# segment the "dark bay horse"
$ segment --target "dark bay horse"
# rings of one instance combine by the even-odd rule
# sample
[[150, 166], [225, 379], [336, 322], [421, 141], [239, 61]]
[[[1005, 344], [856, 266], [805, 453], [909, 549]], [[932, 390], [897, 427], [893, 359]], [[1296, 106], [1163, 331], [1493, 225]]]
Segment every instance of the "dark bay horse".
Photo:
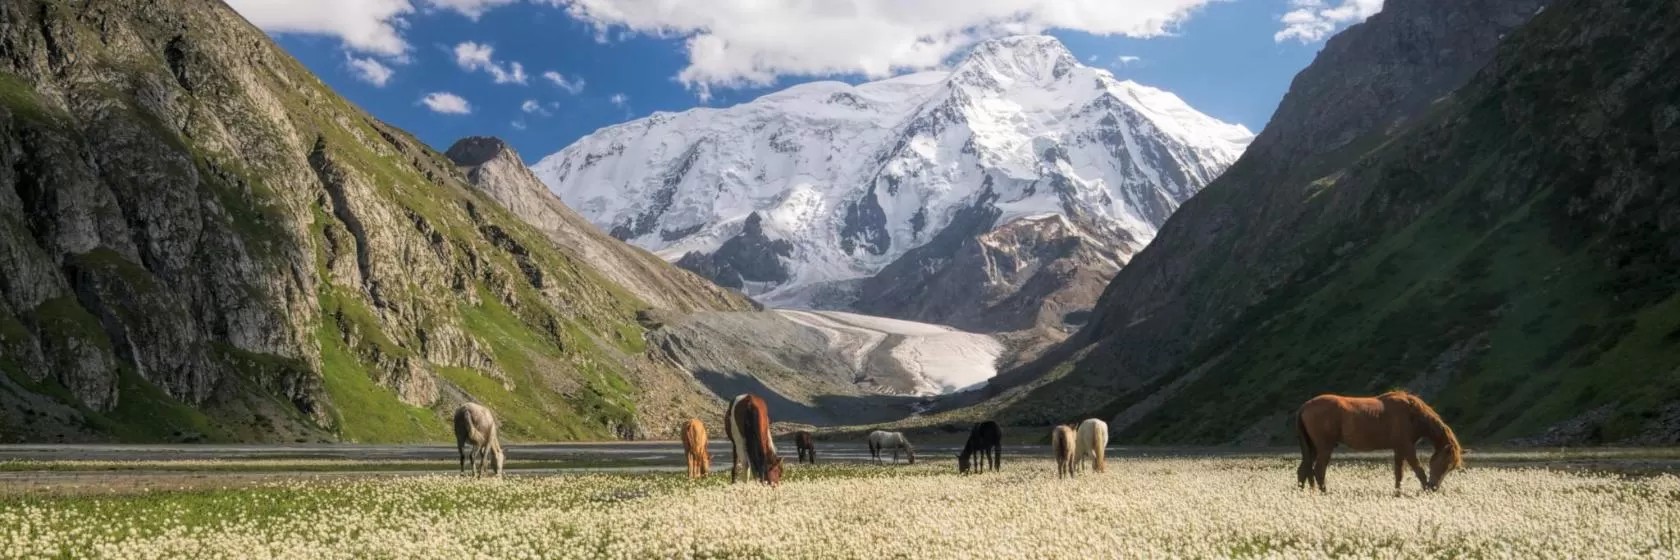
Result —
[[800, 463], [808, 462], [814, 465], [816, 462], [816, 451], [814, 445], [813, 433], [807, 431], [798, 431], [794, 433], [796, 449], [798, 456], [797, 461]]
[[985, 472], [989, 460], [991, 469], [995, 471], [999, 470], [1001, 459], [1001, 444], [1002, 434], [1000, 426], [994, 421], [985, 421], [974, 426], [962, 451], [958, 456], [959, 472], [968, 473], [971, 467], [971, 458], [976, 454], [980, 455], [977, 467], [977, 472]]
[[778, 455], [769, 431], [771, 422], [768, 417], [766, 403], [762, 398], [751, 394], [741, 394], [734, 399], [727, 410], [725, 419], [726, 433], [732, 444], [733, 450], [731, 482], [738, 482], [739, 472], [744, 465], [751, 476], [756, 476], [760, 482], [774, 486], [778, 484], [782, 475], [782, 460]]
[[[1306, 402], [1298, 409], [1296, 426], [1303, 459], [1298, 469], [1298, 485], [1304, 488], [1314, 482], [1320, 491], [1325, 491], [1325, 474], [1334, 448], [1339, 442], [1355, 450], [1393, 449], [1394, 453], [1395, 488], [1399, 491], [1403, 475], [1403, 464], [1409, 464], [1425, 490], [1436, 490], [1449, 472], [1462, 466], [1462, 449], [1452, 430], [1430, 406], [1413, 394], [1397, 390], [1373, 398], [1321, 395]], [[1419, 439], [1428, 439], [1435, 448], [1430, 460], [1430, 470], [1426, 476], [1417, 459], [1416, 445]]]

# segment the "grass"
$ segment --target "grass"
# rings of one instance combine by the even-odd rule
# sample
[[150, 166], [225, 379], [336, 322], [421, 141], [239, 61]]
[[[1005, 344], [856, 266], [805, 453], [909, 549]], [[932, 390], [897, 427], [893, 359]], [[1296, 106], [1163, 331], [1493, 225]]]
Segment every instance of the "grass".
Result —
[[443, 418], [431, 410], [403, 403], [391, 389], [378, 385], [366, 369], [343, 344], [340, 332], [329, 322], [324, 322], [317, 330], [316, 337], [321, 349], [321, 373], [325, 389], [332, 402], [334, 424], [341, 437], [348, 442], [404, 442], [441, 441], [450, 436]]
[[1169, 458], [1113, 459], [1107, 472], [1058, 481], [1051, 463], [1041, 458], [1006, 462], [1004, 472], [973, 476], [955, 475], [949, 465], [894, 467], [851, 465], [793, 466], [776, 490], [755, 484], [730, 485], [722, 473], [694, 482], [679, 474], [523, 476], [478, 480], [456, 476], [298, 480], [247, 487], [102, 496], [29, 495], [0, 497], [1, 547], [28, 556], [94, 556], [117, 552], [145, 557], [200, 555], [287, 557], [361, 556], [426, 558], [499, 557], [540, 550], [545, 557], [613, 558], [686, 557], [704, 558], [971, 557], [977, 545], [1006, 558], [1150, 557], [1647, 557], [1672, 553], [1680, 517], [1680, 477], [1621, 478], [1530, 469], [1472, 468], [1453, 475], [1442, 492], [1421, 494], [1414, 486], [1396, 495], [1385, 464], [1353, 462], [1333, 468], [1329, 495], [1295, 489], [1292, 458]]

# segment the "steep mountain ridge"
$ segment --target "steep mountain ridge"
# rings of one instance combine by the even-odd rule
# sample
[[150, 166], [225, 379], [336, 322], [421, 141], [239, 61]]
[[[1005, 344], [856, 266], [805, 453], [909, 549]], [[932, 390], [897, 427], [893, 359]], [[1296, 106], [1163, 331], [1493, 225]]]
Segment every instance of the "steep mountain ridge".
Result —
[[[533, 166], [538, 176], [581, 214], [611, 233], [774, 306], [845, 308], [984, 331], [1007, 331], [1059, 325], [1066, 312], [1088, 309], [1104, 281], [1150, 239], [1173, 210], [1236, 159], [1251, 135], [1247, 130], [1198, 114], [1175, 96], [1081, 65], [1052, 37], [1015, 37], [984, 42], [951, 71], [913, 74], [855, 86], [831, 82], [805, 83], [732, 108], [665, 113], [599, 130]], [[906, 305], [959, 292], [979, 296], [980, 310], [961, 309], [951, 301]], [[1065, 269], [1098, 270], [1097, 281], [1065, 278]], [[995, 235], [981, 246], [980, 237], [1006, 227], [1020, 231]], [[1061, 217], [1054, 228], [1038, 228], [1052, 215]], [[871, 282], [896, 288], [892, 292], [871, 287]]]
[[[212, 0], [101, 1], [7, 0], [0, 3], [0, 224], [0, 424], [4, 440], [79, 440], [414, 441], [446, 438], [446, 416], [457, 403], [474, 399], [492, 406], [514, 439], [585, 439], [673, 429], [677, 417], [720, 407], [689, 375], [646, 354], [637, 314], [649, 306], [589, 262], [595, 256], [557, 245], [470, 185], [450, 160], [345, 102], [226, 5]], [[739, 298], [697, 290], [668, 296], [690, 308], [738, 308]]]
[[1428, 396], [1463, 437], [1499, 441], [1543, 433], [1542, 441], [1672, 441], [1680, 411], [1680, 300], [1675, 297], [1680, 267], [1680, 194], [1671, 181], [1680, 163], [1680, 83], [1669, 69], [1680, 63], [1680, 15], [1671, 1], [1390, 0], [1383, 12], [1333, 38], [1315, 62], [1300, 74], [1269, 125], [1241, 160], [1170, 219], [1157, 238], [1108, 287], [1090, 325], [1045, 359], [994, 383], [1004, 415], [1020, 422], [1051, 421], [1086, 413], [1109, 417], [1121, 441], [1274, 443], [1287, 436], [1285, 419], [1295, 405], [1318, 392], [1368, 393], [1403, 386]]
[[613, 238], [592, 225], [561, 202], [524, 164], [516, 152], [499, 139], [488, 137], [468, 137], [458, 141], [444, 153], [464, 172], [469, 183], [479, 188], [519, 218], [549, 236], [558, 248], [599, 271], [643, 301], [659, 309], [678, 312], [707, 311], [743, 311], [756, 309], [757, 305], [744, 297], [667, 263], [650, 253]]

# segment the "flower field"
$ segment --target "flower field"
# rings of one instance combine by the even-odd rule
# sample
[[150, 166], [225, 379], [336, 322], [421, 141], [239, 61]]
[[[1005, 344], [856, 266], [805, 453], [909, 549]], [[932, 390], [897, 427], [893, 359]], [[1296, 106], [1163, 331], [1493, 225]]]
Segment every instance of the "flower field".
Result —
[[244, 489], [149, 493], [112, 497], [0, 497], [0, 555], [21, 557], [198, 558], [911, 558], [1320, 557], [1680, 557], [1680, 477], [1665, 475], [1624, 478], [1533, 469], [1471, 468], [1449, 477], [1442, 493], [1421, 493], [1412, 479], [1397, 497], [1386, 464], [1349, 461], [1332, 467], [1328, 496], [1295, 489], [1293, 460], [1280, 458], [1178, 458], [1114, 460], [1108, 473], [1058, 481], [1048, 460], [1006, 460], [1003, 472], [961, 477], [942, 461], [897, 468], [868, 465], [793, 467], [781, 488], [727, 484], [727, 470], [697, 483], [675, 475], [516, 476], [501, 480], [432, 476], [276, 483]]

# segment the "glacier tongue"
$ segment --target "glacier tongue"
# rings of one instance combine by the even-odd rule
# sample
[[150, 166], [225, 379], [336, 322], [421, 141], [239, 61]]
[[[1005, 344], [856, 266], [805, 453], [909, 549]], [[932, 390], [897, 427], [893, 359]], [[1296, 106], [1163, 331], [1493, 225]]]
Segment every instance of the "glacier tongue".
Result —
[[1053, 37], [1025, 36], [986, 41], [950, 72], [921, 72], [854, 86], [836, 82], [809, 82], [729, 108], [665, 113], [601, 129], [533, 166], [536, 174], [568, 204], [604, 230], [717, 280], [769, 302], [800, 307], [845, 307], [853, 286], [930, 240], [967, 208], [990, 207], [1000, 211], [995, 226], [1049, 214], [1061, 215], [1094, 238], [1127, 245], [1119, 254], [1134, 254], [1177, 207], [1236, 160], [1253, 134], [1197, 112], [1171, 93], [1115, 78], [1105, 70], [1083, 66]]

